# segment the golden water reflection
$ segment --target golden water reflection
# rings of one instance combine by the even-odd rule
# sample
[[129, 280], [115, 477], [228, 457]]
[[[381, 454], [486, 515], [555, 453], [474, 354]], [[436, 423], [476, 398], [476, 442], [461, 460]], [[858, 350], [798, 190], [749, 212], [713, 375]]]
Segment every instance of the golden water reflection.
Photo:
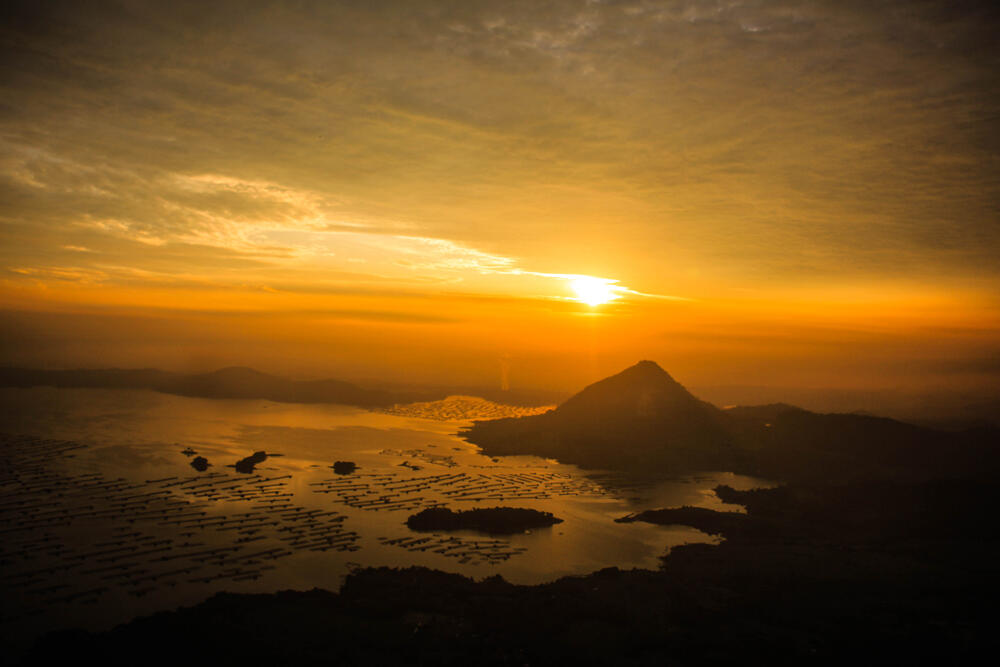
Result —
[[[469, 421], [415, 416], [412, 410], [386, 414], [342, 406], [281, 404], [255, 400], [207, 400], [131, 391], [36, 388], [2, 390], [4, 474], [2, 484], [3, 576], [5, 633], [29, 633], [65, 625], [105, 628], [138, 615], [198, 602], [217, 591], [268, 592], [285, 589], [338, 588], [344, 575], [357, 566], [425, 566], [477, 577], [499, 574], [516, 583], [536, 583], [608, 567], [657, 568], [660, 556], [676, 544], [717, 539], [691, 528], [615, 523], [614, 519], [641, 509], [685, 505], [724, 508], [711, 489], [722, 482], [743, 489], [767, 483], [729, 473], [711, 473], [668, 480], [639, 479], [588, 471], [527, 455], [493, 460], [454, 434]], [[470, 532], [414, 533], [403, 524], [410, 514], [436, 504], [458, 509], [499, 506], [526, 507], [551, 512], [565, 521], [550, 528], [508, 536], [490, 536]], [[258, 450], [269, 454], [250, 474], [241, 474], [231, 466]], [[332, 471], [334, 461], [354, 461], [357, 470], [345, 476]], [[211, 464], [201, 473], [190, 465], [195, 455]]]

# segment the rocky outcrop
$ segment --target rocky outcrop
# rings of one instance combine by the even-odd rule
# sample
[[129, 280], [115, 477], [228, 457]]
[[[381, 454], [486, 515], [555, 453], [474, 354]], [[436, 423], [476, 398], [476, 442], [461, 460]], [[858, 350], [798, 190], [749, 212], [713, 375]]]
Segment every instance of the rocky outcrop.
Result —
[[253, 474], [256, 465], [266, 460], [269, 456], [263, 451], [258, 451], [248, 457], [242, 459], [235, 464], [235, 469], [239, 472], [245, 474]]

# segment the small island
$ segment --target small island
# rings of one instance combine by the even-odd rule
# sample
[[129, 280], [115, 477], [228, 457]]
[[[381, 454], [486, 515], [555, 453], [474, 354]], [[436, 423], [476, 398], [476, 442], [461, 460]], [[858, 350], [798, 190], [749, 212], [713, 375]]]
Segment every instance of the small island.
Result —
[[536, 528], [548, 527], [563, 521], [550, 513], [526, 508], [497, 507], [455, 511], [442, 507], [426, 509], [407, 518], [406, 524], [410, 529], [421, 531], [444, 530], [472, 530], [490, 534], [513, 534]]
[[254, 473], [256, 465], [263, 462], [268, 458], [268, 454], [263, 451], [259, 451], [238, 461], [234, 466], [238, 473], [249, 474]]
[[356, 471], [357, 467], [356, 463], [348, 461], [337, 461], [333, 464], [332, 468], [335, 474], [342, 475], [347, 475]]

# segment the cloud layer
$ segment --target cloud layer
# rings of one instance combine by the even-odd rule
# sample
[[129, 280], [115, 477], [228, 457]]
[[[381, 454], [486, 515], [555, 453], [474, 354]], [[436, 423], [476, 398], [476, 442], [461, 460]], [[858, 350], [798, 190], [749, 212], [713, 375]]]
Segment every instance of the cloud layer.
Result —
[[0, 35], [0, 267], [6, 289], [29, 283], [340, 293], [451, 294], [530, 298], [570, 296], [565, 276], [591, 275], [618, 282], [624, 300], [666, 294], [702, 300], [745, 294], [779, 300], [790, 290], [950, 290], [963, 305], [1000, 288], [1000, 132], [1000, 54], [994, 46], [998, 15], [991, 2], [686, 0], [453, 2], [400, 0], [367, 2], [7, 2]]

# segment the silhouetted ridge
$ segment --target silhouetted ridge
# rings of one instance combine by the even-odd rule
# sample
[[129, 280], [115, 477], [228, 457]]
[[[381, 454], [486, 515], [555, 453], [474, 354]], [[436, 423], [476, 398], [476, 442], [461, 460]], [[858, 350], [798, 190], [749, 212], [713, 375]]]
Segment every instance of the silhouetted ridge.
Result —
[[802, 408], [792, 405], [784, 403], [773, 403], [771, 404], [752, 406], [748, 406], [740, 405], [727, 408], [724, 411], [726, 415], [732, 418], [748, 420], [759, 420], [763, 422], [767, 422], [775, 420], [784, 415], [791, 412], [808, 412]]
[[592, 384], [563, 403], [556, 411], [565, 417], [570, 416], [598, 415], [611, 418], [655, 419], [664, 417], [666, 413], [681, 410], [702, 410], [717, 411], [714, 407], [697, 399], [653, 361], [641, 361], [635, 365], [617, 374]]
[[730, 460], [731, 437], [725, 426], [725, 416], [715, 407], [694, 397], [655, 362], [641, 361], [621, 372], [588, 386], [551, 412], [536, 416], [476, 423], [466, 434], [469, 440], [485, 447], [490, 454], [530, 453], [550, 457], [592, 468], [636, 469], [649, 468], [715, 468]]
[[944, 433], [881, 417], [852, 414], [819, 414], [781, 403], [758, 406], [739, 406], [723, 411], [693, 396], [656, 363], [644, 361], [587, 387], [549, 413], [527, 417], [475, 422], [463, 435], [491, 455], [532, 454], [592, 468], [680, 473], [701, 470], [724, 470], [790, 481], [822, 482], [885, 479], [921, 480], [933, 475], [947, 478], [988, 477], [997, 473], [997, 458], [993, 453], [998, 436], [995, 430]]
[[229, 367], [207, 373], [186, 375], [151, 369], [108, 369], [44, 370], [13, 368], [0, 368], [0, 385], [19, 387], [44, 386], [131, 389], [148, 389], [172, 394], [203, 398], [242, 399], [266, 399], [281, 402], [316, 403], [339, 403], [366, 407], [385, 406], [415, 400], [413, 395], [361, 388], [351, 383], [332, 379], [308, 381], [289, 380], [246, 367]]

